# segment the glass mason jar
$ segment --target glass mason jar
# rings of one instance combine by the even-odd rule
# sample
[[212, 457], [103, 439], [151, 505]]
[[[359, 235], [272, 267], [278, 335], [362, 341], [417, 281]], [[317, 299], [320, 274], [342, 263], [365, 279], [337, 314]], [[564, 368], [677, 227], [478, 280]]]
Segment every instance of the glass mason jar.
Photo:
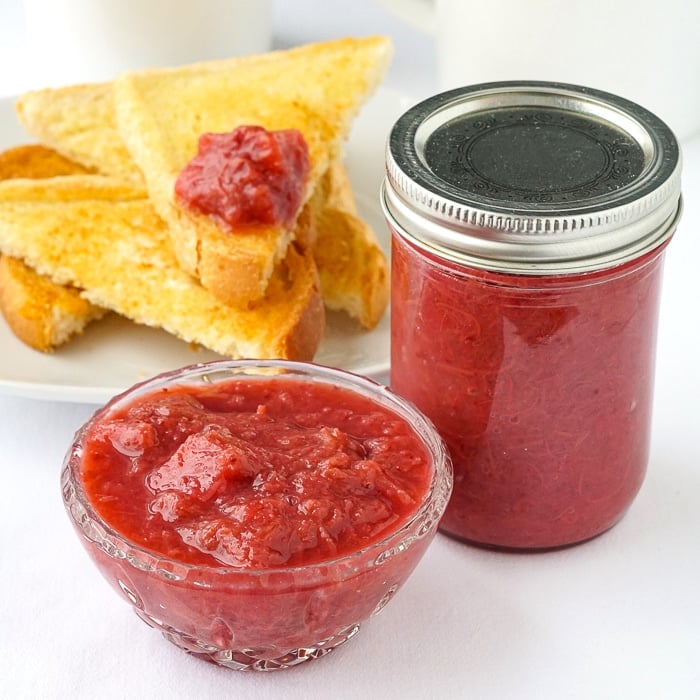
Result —
[[453, 494], [440, 524], [442, 531], [474, 544], [518, 550], [555, 548], [584, 541], [607, 530], [620, 519], [640, 489], [648, 463], [658, 308], [664, 254], [681, 212], [679, 147], [674, 135], [662, 121], [640, 106], [613, 95], [577, 86], [538, 82], [506, 82], [460, 88], [430, 98], [409, 109], [394, 125], [387, 146], [387, 175], [382, 190], [382, 204], [392, 236], [391, 386], [432, 419], [450, 449], [455, 471]]

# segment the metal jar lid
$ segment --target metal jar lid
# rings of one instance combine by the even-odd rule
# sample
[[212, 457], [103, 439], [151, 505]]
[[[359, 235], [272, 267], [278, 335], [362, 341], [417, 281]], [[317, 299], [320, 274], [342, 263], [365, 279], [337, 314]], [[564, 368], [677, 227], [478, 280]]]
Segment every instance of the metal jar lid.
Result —
[[663, 121], [639, 105], [608, 93], [573, 85], [530, 81], [480, 84], [441, 93], [412, 107], [397, 120], [388, 139], [382, 205], [389, 222], [404, 236], [422, 248], [448, 259], [486, 269], [528, 274], [584, 272], [614, 266], [650, 251], [672, 236], [681, 211], [679, 146], [673, 133]]

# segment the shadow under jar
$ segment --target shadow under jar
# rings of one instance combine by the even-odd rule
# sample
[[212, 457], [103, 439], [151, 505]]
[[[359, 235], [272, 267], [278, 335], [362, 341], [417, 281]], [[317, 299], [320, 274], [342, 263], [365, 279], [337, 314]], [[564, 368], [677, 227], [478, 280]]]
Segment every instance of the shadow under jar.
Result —
[[648, 462], [659, 297], [665, 248], [674, 232], [681, 212], [679, 146], [670, 128], [643, 107], [608, 93], [578, 86], [539, 82], [508, 82], [477, 85], [445, 92], [419, 103], [399, 118], [390, 133], [382, 204], [392, 235], [391, 387], [429, 416], [447, 443], [454, 465], [454, 490], [439, 528], [470, 543], [505, 549], [534, 550], [561, 547], [590, 539], [614, 525], [630, 506], [642, 483]]

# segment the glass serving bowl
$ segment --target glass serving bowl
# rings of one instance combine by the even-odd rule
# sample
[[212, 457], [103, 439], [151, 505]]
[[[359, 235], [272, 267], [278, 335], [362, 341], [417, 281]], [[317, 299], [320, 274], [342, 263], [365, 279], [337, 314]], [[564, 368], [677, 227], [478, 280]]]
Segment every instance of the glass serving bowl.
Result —
[[[361, 623], [382, 609], [410, 575], [433, 538], [452, 489], [452, 465], [444, 444], [430, 422], [412, 405], [381, 384], [346, 372], [308, 363], [245, 360], [204, 363], [164, 374], [135, 386], [106, 404], [78, 431], [64, 462], [61, 479], [64, 504], [85, 548], [104, 577], [146, 623], [162, 632], [165, 638], [191, 654], [232, 669], [272, 670], [286, 668], [324, 655], [356, 634]], [[184, 384], [202, 387], [243, 378], [268, 378], [272, 375], [337, 386], [360, 395], [396, 414], [409, 425], [427, 451], [432, 469], [429, 486], [417, 507], [395, 530], [351, 553], [315, 563], [287, 567], [261, 568], [194, 564], [163, 556], [125, 538], [100, 516], [86, 494], [81, 474], [86, 436], [94, 425], [143, 395]]]

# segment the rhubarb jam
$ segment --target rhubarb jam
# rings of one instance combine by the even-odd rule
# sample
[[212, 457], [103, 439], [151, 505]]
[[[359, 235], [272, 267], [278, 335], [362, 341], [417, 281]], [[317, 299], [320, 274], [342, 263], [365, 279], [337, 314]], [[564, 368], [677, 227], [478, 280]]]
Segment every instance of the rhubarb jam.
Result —
[[335, 385], [290, 378], [238, 377], [209, 386], [170, 386], [144, 395], [95, 423], [85, 437], [81, 473], [86, 494], [103, 520], [131, 541], [162, 556], [190, 564], [261, 569], [304, 565], [341, 556], [364, 548], [404, 524], [418, 510], [433, 477], [429, 453], [409, 423], [367, 397]]
[[226, 134], [206, 133], [199, 138], [197, 153], [181, 172], [176, 180], [175, 191], [180, 202], [188, 209], [212, 217], [227, 231], [237, 230], [264, 225], [278, 225], [291, 226], [302, 202], [310, 165], [308, 147], [301, 132], [294, 129], [271, 131], [255, 125], [243, 125]]
[[186, 652], [231, 669], [276, 670], [318, 658], [355, 636], [361, 624], [384, 608], [414, 570], [435, 535], [451, 491], [452, 471], [445, 445], [430, 422], [408, 402], [380, 384], [348, 372], [312, 364], [272, 360], [224, 360], [182, 368], [136, 385], [104, 406], [78, 431], [64, 462], [61, 480], [65, 508], [88, 554], [117, 594], [148, 624]]
[[587, 540], [607, 530], [623, 516], [643, 483], [649, 452], [657, 321], [664, 252], [680, 216], [680, 168], [677, 142], [663, 122], [639, 106], [608, 94], [580, 87], [540, 83], [501, 83], [451, 91], [420, 103], [399, 119], [390, 136], [383, 204], [392, 235], [392, 291], [391, 386], [431, 418], [449, 447], [455, 470], [453, 494], [440, 524], [442, 531], [469, 542], [492, 547], [521, 550], [554, 548]]

